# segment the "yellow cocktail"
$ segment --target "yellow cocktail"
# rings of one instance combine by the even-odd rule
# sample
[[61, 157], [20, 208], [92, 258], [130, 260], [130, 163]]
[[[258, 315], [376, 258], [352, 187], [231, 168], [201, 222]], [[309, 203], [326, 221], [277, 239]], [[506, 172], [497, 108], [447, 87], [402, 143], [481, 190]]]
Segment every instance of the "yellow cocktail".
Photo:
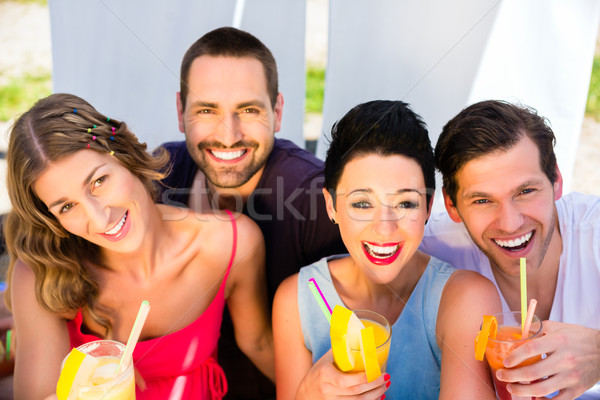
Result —
[[[364, 325], [366, 327], [372, 326], [374, 330], [374, 334], [377, 358], [382, 374], [386, 369], [386, 365], [389, 353], [391, 340], [391, 327], [386, 319], [379, 314], [372, 311], [364, 310], [356, 310], [354, 312]], [[356, 372], [365, 370], [363, 361], [363, 357], [361, 353], [361, 349], [352, 348], [351, 351], [355, 361], [355, 367], [349, 371]]]
[[[125, 348], [123, 344], [115, 341], [105, 340], [99, 340], [82, 345], [77, 348], [80, 352], [93, 357], [90, 361], [86, 361], [77, 373], [78, 380], [72, 384], [67, 400], [135, 400], [135, 385], [133, 365], [130, 359], [127, 367], [124, 372], [119, 370], [119, 364], [121, 356]], [[86, 368], [86, 371], [82, 371], [81, 368]]]

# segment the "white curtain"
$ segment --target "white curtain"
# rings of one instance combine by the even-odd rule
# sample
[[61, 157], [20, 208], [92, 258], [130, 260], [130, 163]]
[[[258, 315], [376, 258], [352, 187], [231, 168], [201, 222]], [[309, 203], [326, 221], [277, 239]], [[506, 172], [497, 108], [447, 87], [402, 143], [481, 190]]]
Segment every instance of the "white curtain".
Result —
[[[426, 121], [434, 145], [444, 124], [466, 106], [482, 99], [500, 99], [527, 104], [549, 119], [557, 138], [556, 152], [565, 183], [565, 191], [569, 188], [588, 90], [600, 12], [600, 3], [596, 0], [455, 0], [451, 1], [425, 0], [373, 0], [368, 3], [344, 0], [330, 0], [329, 47], [323, 116], [323, 130], [317, 150], [319, 156], [324, 157], [332, 124], [355, 104], [374, 99], [396, 99], [408, 102]], [[442, 207], [441, 196], [436, 194], [436, 209]]]
[[[201, 1], [95, 0], [77, 1], [49, 0], [51, 23], [54, 91], [72, 93], [83, 97], [102, 112], [128, 123], [132, 131], [152, 148], [166, 141], [183, 140], [184, 136], [178, 130], [175, 94], [179, 89], [179, 70], [182, 57], [189, 46], [206, 32], [221, 26], [230, 26], [239, 20], [239, 28], [250, 32], [264, 42], [272, 51], [278, 64], [280, 91], [284, 93], [285, 103], [282, 130], [276, 135], [295, 141], [300, 147], [304, 145], [302, 129], [304, 109], [305, 71], [304, 62], [305, 0], [250, 0], [241, 8], [239, 0]], [[236, 10], [244, 12], [236, 16]]]

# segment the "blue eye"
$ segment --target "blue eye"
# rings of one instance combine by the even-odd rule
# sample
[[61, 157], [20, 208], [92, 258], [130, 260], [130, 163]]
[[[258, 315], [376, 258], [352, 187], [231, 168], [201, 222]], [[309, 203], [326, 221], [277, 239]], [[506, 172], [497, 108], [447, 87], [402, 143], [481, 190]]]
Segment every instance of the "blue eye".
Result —
[[365, 201], [358, 201], [351, 204], [351, 207], [357, 209], [365, 209], [372, 208], [371, 204], [369, 202]]
[[419, 204], [416, 202], [408, 201], [404, 201], [399, 203], [398, 202], [397, 208], [411, 209], [415, 209], [419, 207]]

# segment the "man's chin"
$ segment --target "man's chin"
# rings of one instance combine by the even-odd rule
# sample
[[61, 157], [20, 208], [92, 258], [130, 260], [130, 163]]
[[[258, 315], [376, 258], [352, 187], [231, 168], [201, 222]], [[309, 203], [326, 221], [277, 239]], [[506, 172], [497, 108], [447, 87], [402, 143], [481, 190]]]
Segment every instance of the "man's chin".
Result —
[[247, 176], [246, 174], [232, 173], [222, 173], [216, 176], [215, 173], [207, 175], [208, 180], [212, 185], [221, 189], [234, 189], [238, 188], [246, 183], [250, 180], [251, 176]]

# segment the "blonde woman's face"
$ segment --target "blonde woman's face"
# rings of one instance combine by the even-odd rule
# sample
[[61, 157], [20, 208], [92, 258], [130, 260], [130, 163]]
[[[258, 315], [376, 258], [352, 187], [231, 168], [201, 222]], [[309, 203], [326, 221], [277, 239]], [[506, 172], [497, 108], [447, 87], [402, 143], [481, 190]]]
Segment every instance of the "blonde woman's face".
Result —
[[400, 155], [386, 156], [371, 154], [351, 160], [346, 164], [336, 190], [336, 202], [334, 210], [331, 196], [326, 193], [326, 198], [329, 215], [338, 223], [343, 240], [354, 261], [375, 280], [384, 283], [393, 280], [415, 253], [422, 239], [427, 216], [426, 191], [422, 170], [416, 161]]
[[126, 251], [134, 249], [141, 244], [147, 224], [147, 207], [152, 201], [142, 182], [114, 157], [110, 155], [90, 150], [82, 150], [51, 164], [34, 183], [34, 190], [37, 195], [67, 231], [105, 248], [117, 251]]

